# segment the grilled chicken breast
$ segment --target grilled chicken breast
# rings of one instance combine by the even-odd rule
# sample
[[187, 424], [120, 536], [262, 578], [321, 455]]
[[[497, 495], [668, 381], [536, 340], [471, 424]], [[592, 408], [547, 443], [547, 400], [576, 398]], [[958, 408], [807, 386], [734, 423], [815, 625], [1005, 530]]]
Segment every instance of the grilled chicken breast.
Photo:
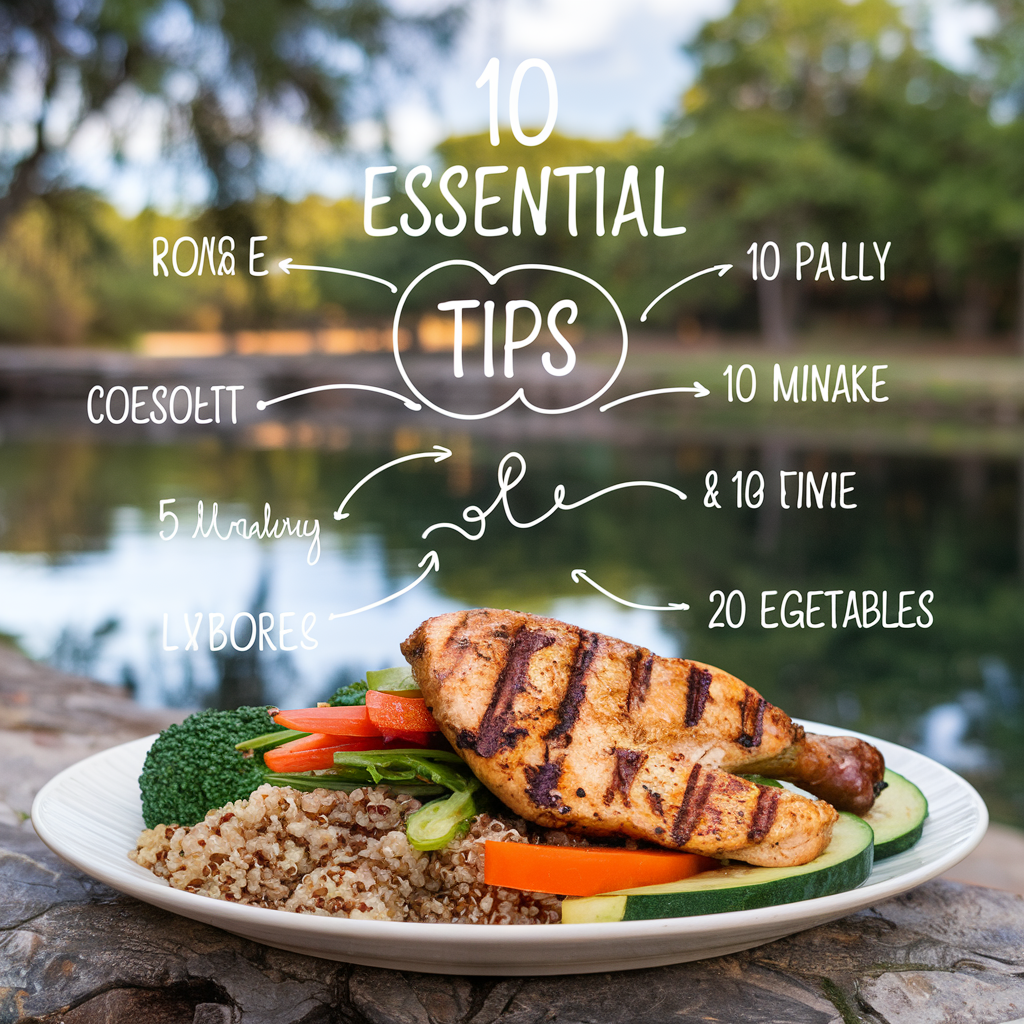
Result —
[[730, 675], [697, 662], [657, 657], [646, 649], [554, 620], [512, 611], [484, 609], [443, 615], [425, 621], [401, 646], [427, 704], [446, 736], [488, 788], [517, 813], [538, 824], [598, 835], [624, 834], [675, 849], [772, 866], [803, 864], [815, 858], [828, 844], [837, 814], [830, 804], [738, 778], [732, 772], [756, 772], [790, 779], [822, 796], [839, 795], [847, 805], [862, 803], [884, 771], [880, 754], [868, 745], [810, 736], [753, 690]]

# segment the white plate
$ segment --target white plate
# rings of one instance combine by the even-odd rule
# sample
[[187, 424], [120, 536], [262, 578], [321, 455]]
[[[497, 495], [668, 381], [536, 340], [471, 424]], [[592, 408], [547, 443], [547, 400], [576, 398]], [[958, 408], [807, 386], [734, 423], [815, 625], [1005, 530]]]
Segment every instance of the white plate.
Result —
[[[362, 921], [291, 913], [229, 903], [174, 889], [128, 859], [143, 825], [137, 779], [153, 736], [112, 748], [67, 768], [40, 791], [32, 808], [33, 825], [45, 844], [76, 867], [120, 891], [173, 912], [282, 949], [358, 964], [419, 972], [508, 976], [598, 972], [649, 967], [712, 957], [756, 946], [843, 916], [907, 890], [949, 869], [978, 845], [989, 823], [985, 803], [970, 785], [945, 767], [909, 749], [864, 736], [881, 750], [889, 767], [913, 780], [926, 794], [931, 809], [922, 838], [912, 849], [878, 863], [863, 886], [844, 893], [781, 906], [713, 915], [633, 922], [539, 926], [464, 925]], [[810, 731], [839, 735], [845, 731], [813, 723], [804, 723]]]

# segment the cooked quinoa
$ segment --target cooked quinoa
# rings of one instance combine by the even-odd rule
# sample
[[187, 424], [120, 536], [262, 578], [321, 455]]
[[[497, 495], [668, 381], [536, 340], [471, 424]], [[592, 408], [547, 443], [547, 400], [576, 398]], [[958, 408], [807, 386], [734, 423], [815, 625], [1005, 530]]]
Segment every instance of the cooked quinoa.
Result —
[[343, 792], [321, 790], [306, 792], [264, 784], [247, 798], [208, 813], [203, 821], [191, 827], [161, 826], [143, 831], [130, 858], [174, 887], [218, 899], [292, 912], [378, 920], [504, 924], [546, 924], [560, 921], [560, 902], [556, 896], [490, 886], [483, 882], [484, 841], [529, 842], [525, 823], [478, 815], [467, 834], [441, 850], [425, 853], [411, 847], [404, 830], [405, 819], [422, 805], [418, 800], [381, 787]]

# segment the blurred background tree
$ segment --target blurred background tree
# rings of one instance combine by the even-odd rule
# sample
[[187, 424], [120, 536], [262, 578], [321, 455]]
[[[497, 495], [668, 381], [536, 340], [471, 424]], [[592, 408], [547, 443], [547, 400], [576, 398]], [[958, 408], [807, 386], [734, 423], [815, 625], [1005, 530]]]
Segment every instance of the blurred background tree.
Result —
[[[676, 173], [701, 183], [698, 216], [727, 246], [773, 239], [791, 259], [797, 240], [831, 241], [834, 257], [840, 239], [892, 241], [890, 280], [925, 275], [927, 292], [953, 307], [959, 333], [972, 337], [987, 333], [1006, 279], [1008, 253], [997, 228], [1002, 198], [998, 170], [999, 132], [988, 116], [988, 91], [938, 63], [921, 50], [902, 10], [888, 0], [740, 0], [728, 16], [707, 24], [688, 48], [700, 64], [699, 78], [683, 98], [683, 112], [671, 129]], [[809, 289], [827, 297], [830, 282], [798, 285], [790, 274], [756, 282], [761, 332], [770, 346], [785, 347]], [[885, 305], [894, 290], [876, 287], [859, 293], [860, 304]]]
[[[407, 74], [418, 48], [447, 46], [457, 27], [463, 10], [456, 3], [427, 18], [398, 14], [387, 0], [226, 0], [222, 4], [195, 0], [8, 0], [0, 6], [0, 237], [5, 236], [0, 262], [7, 271], [0, 292], [9, 301], [0, 331], [11, 340], [68, 343], [125, 339], [145, 327], [221, 326], [223, 314], [199, 323], [180, 322], [197, 306], [194, 284], [157, 290], [145, 269], [148, 244], [144, 235], [77, 183], [76, 154], [106, 152], [114, 163], [122, 162], [134, 138], [152, 136], [165, 167], [179, 178], [173, 191], [192, 196], [206, 211], [202, 226], [238, 237], [259, 233], [253, 217], [262, 191], [267, 137], [284, 123], [336, 147], [344, 143], [355, 96], [381, 65]], [[274, 308], [265, 290], [232, 280], [219, 299], [222, 314], [243, 308], [256, 319], [273, 319]], [[199, 310], [217, 309], [200, 301]]]
[[[678, 172], [701, 181], [701, 218], [736, 246], [773, 240], [787, 258], [798, 240], [821, 241], [856, 214], [870, 190], [870, 172], [834, 142], [831, 123], [845, 116], [852, 92], [867, 90], [880, 45], [905, 50], [910, 37], [897, 9], [885, 0], [869, 0], [853, 5], [837, 0], [740, 0], [727, 16], [707, 24], [687, 49], [700, 65], [699, 77], [683, 98], [683, 113], [673, 130], [679, 141], [673, 148]], [[786, 273], [769, 280], [759, 274], [756, 291], [762, 333], [771, 348], [787, 348], [797, 305], [796, 288], [785, 290]]]
[[401, 65], [423, 37], [436, 44], [450, 41], [461, 11], [455, 5], [432, 17], [414, 18], [397, 14], [386, 0], [227, 0], [223, 2], [148, 0], [8, 0], [0, 7], [0, 119], [6, 141], [0, 153], [0, 227], [34, 196], [47, 196], [68, 186], [72, 151], [87, 133], [105, 138], [115, 158], [121, 156], [129, 136], [146, 126], [157, 131], [163, 155], [173, 164], [206, 172], [210, 204], [219, 207], [254, 198], [260, 190], [265, 136], [276, 117], [336, 144], [344, 139], [353, 91], [372, 63], [387, 60]]
[[991, 0], [989, 5], [995, 16], [995, 26], [991, 34], [976, 41], [984, 60], [976, 88], [988, 90], [993, 121], [1003, 126], [997, 156], [998, 187], [1001, 201], [995, 218], [1002, 237], [1019, 252], [1018, 265], [1016, 327], [1018, 347], [1024, 355], [1024, 177], [1021, 173], [1021, 155], [1024, 151], [1024, 3], [1019, 0]]
[[[636, 163], [650, 205], [655, 166], [665, 166], [665, 222], [688, 225], [685, 236], [641, 238], [634, 225], [597, 239], [588, 224], [573, 237], [566, 228], [565, 180], [552, 178], [548, 230], [489, 240], [474, 235], [370, 238], [363, 235], [359, 200], [289, 202], [270, 194], [265, 142], [284, 122], [339, 145], [375, 65], [413, 67], [424, 40], [442, 47], [458, 28], [460, 6], [418, 20], [400, 14], [384, 0], [262, 0], [211, 7], [200, 3], [27, 0], [0, 4], [0, 188], [0, 267], [0, 340], [28, 342], [126, 341], [141, 330], [333, 325], [349, 316], [385, 318], [391, 307], [379, 290], [328, 277], [212, 288], [197, 280], [168, 281], [154, 289], [146, 242], [158, 220], [164, 234], [267, 234], [270, 222], [296, 261], [354, 267], [401, 282], [436, 260], [458, 257], [489, 263], [533, 261], [571, 266], [611, 287], [626, 316], [637, 317], [654, 295], [690, 272], [720, 261], [736, 265], [727, 278], [705, 277], [654, 310], [650, 325], [661, 330], [759, 331], [769, 347], [785, 348], [798, 332], [836, 325], [922, 330], [976, 339], [1015, 329], [1024, 348], [1024, 50], [1024, 0], [990, 0], [996, 31], [978, 42], [976, 66], [955, 71], [932, 58], [912, 9], [886, 0], [740, 0], [683, 47], [695, 63], [695, 79], [659, 138], [571, 139], [556, 135], [535, 150], [506, 141], [495, 151], [483, 134], [446, 139], [429, 159], [435, 171], [432, 186], [421, 191], [432, 216], [441, 211], [438, 167], [489, 164], [524, 165], [535, 189], [543, 166], [586, 164], [607, 166], [606, 219], [611, 219], [625, 167]], [[173, 223], [148, 211], [133, 220], [118, 216], [101, 198], [73, 186], [75, 147], [99, 133], [117, 158], [141, 122], [157, 127], [166, 165], [206, 182], [190, 216]], [[842, 242], [891, 242], [885, 280], [843, 288], [807, 267], [800, 283], [791, 274], [796, 241], [830, 242], [834, 265]], [[784, 270], [773, 280], [751, 280], [748, 247], [768, 240], [779, 244]], [[403, 193], [405, 166], [395, 175], [389, 215], [420, 218]], [[493, 181], [507, 223], [515, 174]], [[580, 178], [579, 210], [593, 209], [592, 178]]]

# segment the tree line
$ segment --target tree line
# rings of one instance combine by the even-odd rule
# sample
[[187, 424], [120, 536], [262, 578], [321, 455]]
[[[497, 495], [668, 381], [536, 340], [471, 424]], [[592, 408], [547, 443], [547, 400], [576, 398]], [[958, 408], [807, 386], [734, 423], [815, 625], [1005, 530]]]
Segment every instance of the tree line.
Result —
[[[1024, 0], [992, 0], [996, 31], [979, 42], [975, 70], [958, 72], [930, 56], [919, 27], [889, 0], [739, 0], [728, 15], [707, 23], [687, 48], [699, 71], [657, 139], [585, 140], [553, 136], [540, 147], [491, 146], [486, 134], [447, 139], [430, 160], [432, 183], [413, 178], [415, 201], [404, 189], [408, 166], [377, 182], [381, 223], [428, 225], [421, 235], [366, 236], [361, 197], [329, 203], [312, 196], [297, 203], [258, 193], [259, 176], [246, 170], [259, 159], [259, 127], [252, 119], [234, 127], [217, 111], [227, 95], [212, 84], [175, 108], [193, 145], [213, 183], [209, 203], [192, 217], [171, 218], [148, 210], [129, 220], [92, 192], [65, 187], [50, 153], [8, 160], [6, 196], [0, 201], [0, 340], [22, 343], [125, 342], [145, 330], [234, 330], [257, 327], [319, 327], [389, 319], [394, 299], [380, 287], [329, 274], [153, 278], [152, 237], [266, 234], [277, 258], [355, 269], [404, 285], [427, 266], [445, 259], [472, 259], [491, 270], [518, 263], [551, 263], [587, 274], [609, 288], [634, 324], [653, 297], [682, 277], [715, 263], [734, 264], [726, 276], [706, 275], [655, 307], [647, 326], [675, 334], [759, 332], [770, 347], [785, 348], [800, 331], [901, 329], [972, 338], [1015, 335], [1024, 349], [1024, 23]], [[465, 167], [468, 197], [477, 167], [501, 165], [511, 172], [489, 179], [489, 224], [508, 225], [516, 204], [516, 169], [521, 165], [536, 202], [547, 167], [603, 167], [603, 184], [591, 173], [573, 177], [577, 225], [571, 225], [568, 177], [551, 177], [543, 235], [520, 194], [521, 233], [483, 237], [469, 227], [456, 235], [433, 228], [439, 213], [451, 225], [454, 211], [437, 187], [443, 168]], [[349, 95], [321, 66], [318, 80], [281, 64], [267, 70], [266, 45], [248, 41], [228, 64], [260, 101], [264, 118], [285, 92], [308, 87], [305, 109], [312, 126], [339, 140]], [[379, 3], [359, 22], [351, 13], [330, 27], [340, 39], [348, 34], [370, 55], [382, 53], [395, 18]], [[624, 179], [635, 172], [646, 235], [635, 217], [611, 233]], [[653, 234], [655, 186], [660, 174], [663, 224], [687, 226], [685, 234]], [[140, 64], [151, 78], [186, 59], [163, 50]], [[443, 21], [414, 27], [443, 43], [456, 21], [451, 11]], [[839, 257], [846, 242], [849, 272], [867, 254], [855, 284], [840, 279]], [[291, 9], [282, 5], [265, 30], [280, 37]], [[594, 230], [599, 188], [603, 188], [604, 234]], [[242, 28], [222, 22], [217, 29], [233, 40]], [[127, 48], [120, 80], [134, 74]], [[53, 146], [52, 133], [42, 132], [40, 146]], [[0, 67], [8, 75], [14, 58], [8, 54]], [[877, 271], [885, 250], [884, 280]]]

